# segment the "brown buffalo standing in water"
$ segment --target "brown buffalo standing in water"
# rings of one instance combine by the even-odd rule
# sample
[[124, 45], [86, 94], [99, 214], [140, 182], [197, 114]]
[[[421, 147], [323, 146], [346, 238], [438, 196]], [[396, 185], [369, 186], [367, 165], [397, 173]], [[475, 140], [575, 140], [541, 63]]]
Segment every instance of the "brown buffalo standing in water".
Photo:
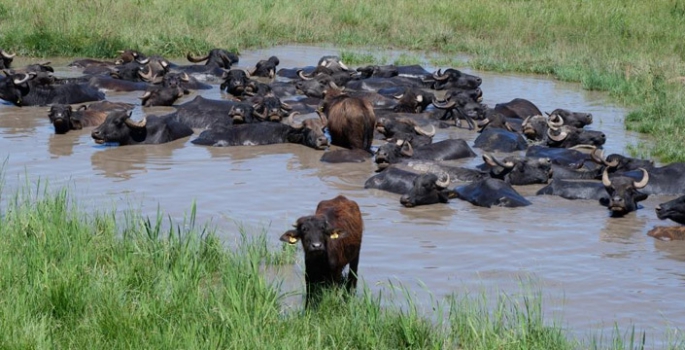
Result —
[[331, 144], [350, 149], [361, 149], [371, 153], [371, 148], [376, 122], [376, 117], [371, 103], [364, 99], [350, 96], [337, 89], [330, 89], [327, 93], [321, 108], [324, 115], [326, 116], [328, 129], [331, 137]]

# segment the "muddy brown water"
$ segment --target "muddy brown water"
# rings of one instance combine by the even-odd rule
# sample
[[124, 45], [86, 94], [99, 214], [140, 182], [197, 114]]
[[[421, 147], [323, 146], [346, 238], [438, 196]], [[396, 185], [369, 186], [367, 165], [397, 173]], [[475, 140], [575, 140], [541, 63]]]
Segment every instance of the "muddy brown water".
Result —
[[[296, 145], [219, 148], [194, 146], [188, 138], [161, 145], [105, 147], [94, 144], [88, 129], [57, 136], [48, 121], [46, 107], [16, 107], [0, 105], [0, 158], [5, 160], [5, 194], [27, 183], [48, 182], [51, 189], [68, 186], [85, 208], [139, 207], [145, 215], [154, 215], [158, 207], [179, 221], [188, 213], [193, 200], [197, 203], [198, 222], [211, 222], [227, 242], [235, 240], [239, 226], [254, 234], [265, 231], [276, 248], [279, 236], [300, 216], [311, 214], [320, 200], [343, 194], [359, 202], [366, 225], [359, 272], [366, 285], [374, 292], [390, 288], [390, 283], [407, 286], [423, 306], [452, 293], [520, 293], [522, 281], [529, 281], [542, 292], [548, 317], [576, 334], [610, 332], [616, 323], [622, 331], [633, 325], [659, 339], [667, 330], [685, 325], [685, 304], [681, 299], [685, 282], [685, 242], [661, 242], [645, 235], [654, 225], [672, 225], [655, 218], [654, 206], [673, 197], [652, 196], [643, 203], [644, 208], [621, 219], [609, 218], [606, 210], [595, 201], [572, 201], [550, 196], [533, 196], [539, 186], [517, 188], [534, 204], [523, 208], [481, 208], [462, 201], [409, 209], [399, 205], [399, 195], [363, 188], [364, 181], [375, 173], [373, 164], [324, 164], [319, 161], [322, 152]], [[606, 151], [625, 153], [627, 145], [650, 141], [624, 129], [623, 121], [627, 111], [608, 102], [603, 94], [584, 91], [576, 84], [561, 83], [544, 77], [478, 72], [462, 69], [483, 77], [484, 102], [491, 105], [518, 97], [530, 99], [543, 111], [564, 108], [592, 113], [596, 121], [590, 128], [603, 130], [608, 136]], [[274, 54], [281, 59], [280, 68], [314, 65], [321, 56], [340, 53], [335, 47], [283, 46], [241, 53], [241, 66], [249, 66]], [[302, 259], [298, 254], [298, 263], [280, 268], [286, 290], [303, 290]], [[439, 131], [435, 139], [460, 137], [472, 142], [475, 132], [453, 128]], [[106, 93], [109, 100], [139, 103], [140, 93]], [[53, 59], [58, 75], [79, 75], [65, 66], [67, 60]], [[136, 108], [133, 115], [164, 114], [170, 108]], [[217, 87], [200, 93], [207, 98], [223, 98]], [[194, 99], [195, 92], [177, 103]], [[465, 164], [478, 165], [478, 158]]]

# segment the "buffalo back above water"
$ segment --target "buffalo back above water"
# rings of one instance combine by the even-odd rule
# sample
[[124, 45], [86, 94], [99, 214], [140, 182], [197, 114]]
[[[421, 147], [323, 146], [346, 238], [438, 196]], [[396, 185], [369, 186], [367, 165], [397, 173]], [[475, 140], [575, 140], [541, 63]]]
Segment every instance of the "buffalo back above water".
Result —
[[345, 94], [341, 94], [336, 96], [327, 96], [323, 103], [322, 109], [327, 118], [327, 124], [331, 139], [331, 144], [350, 149], [361, 149], [370, 152], [376, 123], [376, 119], [374, 111], [370, 103], [363, 99], [349, 96]]

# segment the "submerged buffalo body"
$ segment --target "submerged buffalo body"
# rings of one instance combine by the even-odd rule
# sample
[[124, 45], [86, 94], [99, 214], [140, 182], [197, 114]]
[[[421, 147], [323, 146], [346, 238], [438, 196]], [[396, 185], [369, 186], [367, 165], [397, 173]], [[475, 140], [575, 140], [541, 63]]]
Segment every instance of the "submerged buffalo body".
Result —
[[116, 110], [109, 113], [105, 121], [93, 131], [91, 135], [95, 142], [99, 144], [108, 143], [117, 143], [121, 146], [127, 145], [144, 144], [159, 144], [173, 141], [185, 137], [189, 136], [193, 133], [192, 129], [169, 118], [152, 116], [145, 118], [137, 122], [130, 119], [131, 111]]

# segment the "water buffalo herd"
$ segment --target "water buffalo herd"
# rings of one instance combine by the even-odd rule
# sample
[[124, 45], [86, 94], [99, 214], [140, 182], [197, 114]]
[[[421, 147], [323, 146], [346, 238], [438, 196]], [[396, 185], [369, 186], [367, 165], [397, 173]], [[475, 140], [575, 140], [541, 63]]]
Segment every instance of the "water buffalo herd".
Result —
[[[147, 55], [134, 50], [120, 51], [117, 60], [80, 59], [68, 65], [83, 72], [79, 77], [58, 78], [47, 62], [16, 68], [11, 65], [15, 55], [1, 49], [0, 98], [16, 106], [51, 106], [48, 115], [57, 135], [92, 126], [92, 138], [97, 144], [115, 143], [120, 146], [163, 143], [200, 133], [191, 142], [196, 145], [220, 147], [293, 143], [321, 151], [324, 163], [372, 162], [377, 170], [364, 184], [365, 188], [383, 190], [398, 194], [401, 205], [412, 207], [446, 202], [458, 198], [483, 207], [499, 206], [512, 207], [532, 205], [515, 187], [542, 183], [537, 195], [554, 195], [569, 199], [592, 199], [607, 208], [610, 216], [619, 218], [641, 207], [639, 203], [651, 195], [679, 196], [685, 194], [685, 163], [676, 163], [658, 166], [654, 162], [616, 154], [605, 155], [602, 149], [607, 135], [587, 127], [593, 123], [592, 114], [564, 109], [543, 113], [534, 103], [523, 97], [489, 106], [483, 103], [482, 78], [451, 68], [430, 72], [419, 65], [374, 65], [349, 68], [338, 56], [324, 56], [313, 66], [279, 68], [280, 60], [274, 56], [255, 62], [251, 68], [237, 68], [238, 54], [215, 48], [202, 57], [188, 54], [187, 59], [194, 64], [178, 65], [158, 55]], [[139, 120], [131, 119], [133, 104], [106, 102], [105, 94], [111, 91], [140, 91], [141, 106], [173, 106], [175, 110], [165, 115], [148, 115]], [[685, 211], [685, 203], [670, 201], [656, 207], [657, 217], [683, 223], [680, 212]], [[450, 138], [434, 141], [437, 130], [446, 128], [468, 129], [478, 134], [472, 144], [462, 139]], [[195, 90], [220, 89], [222, 100], [207, 99], [199, 95], [187, 102], [177, 105], [178, 99]], [[478, 149], [484, 163], [474, 167], [464, 167], [462, 162], [479, 156], [473, 149]], [[675, 239], [684, 235], [670, 232], [649, 234], [662, 239]]]

